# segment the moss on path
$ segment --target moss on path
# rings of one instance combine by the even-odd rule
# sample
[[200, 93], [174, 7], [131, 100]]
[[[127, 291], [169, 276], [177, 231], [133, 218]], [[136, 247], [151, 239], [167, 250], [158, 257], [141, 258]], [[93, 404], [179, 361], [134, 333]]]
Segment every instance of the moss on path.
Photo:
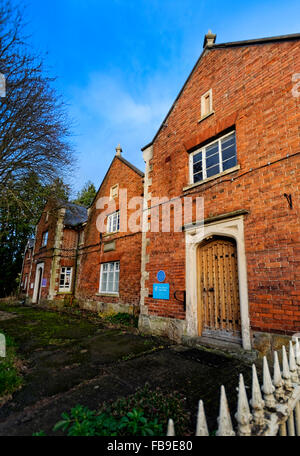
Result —
[[179, 391], [186, 396], [189, 409], [192, 413], [192, 426], [194, 428], [198, 399], [204, 400], [210, 430], [215, 430], [219, 404], [219, 393], [221, 384], [225, 385], [230, 406], [233, 411], [236, 404], [236, 389], [240, 371], [244, 374], [246, 385], [250, 388], [251, 369], [249, 365], [237, 360], [217, 354], [209, 354], [200, 350], [172, 347], [156, 338], [146, 337], [116, 328], [106, 328], [99, 318], [92, 320], [36, 308], [8, 306], [0, 303], [0, 310], [14, 313], [18, 317], [0, 321], [0, 330], [14, 338], [18, 345], [18, 355], [23, 357], [27, 365], [27, 371], [24, 377], [24, 385], [0, 410], [0, 435], [29, 435], [42, 429], [50, 436], [53, 425], [60, 419], [61, 412], [69, 410], [77, 404], [85, 405], [92, 409], [98, 409], [104, 401], [132, 394], [147, 382], [154, 388], [158, 386], [165, 391]]

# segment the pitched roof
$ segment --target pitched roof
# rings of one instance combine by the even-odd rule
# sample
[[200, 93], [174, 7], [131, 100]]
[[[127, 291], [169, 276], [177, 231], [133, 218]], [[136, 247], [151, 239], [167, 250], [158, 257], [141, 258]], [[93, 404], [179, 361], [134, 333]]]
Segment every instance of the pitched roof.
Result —
[[215, 44], [214, 45], [210, 47], [210, 49], [215, 48], [235, 47], [240, 46], [245, 46], [261, 44], [266, 44], [278, 41], [291, 41], [300, 39], [300, 33], [296, 33], [298, 34], [293, 34], [277, 36], [262, 38], [247, 40], [240, 41]]
[[215, 44], [208, 47], [204, 48], [201, 54], [189, 75], [168, 112], [156, 133], [152, 141], [141, 148], [142, 151], [146, 149], [153, 144], [159, 133], [166, 122], [174, 107], [180, 97], [188, 82], [191, 78], [193, 74], [201, 60], [204, 55], [211, 50], [218, 49], [246, 46], [257, 45], [262, 45], [271, 43], [276, 42], [289, 41], [300, 40], [300, 33], [295, 34], [285, 35], [271, 37], [248, 40]]
[[68, 202], [64, 202], [61, 207], [64, 207], [66, 210], [64, 218], [64, 223], [65, 225], [74, 227], [82, 223], [86, 222], [88, 217], [87, 212], [87, 208], [73, 203]]

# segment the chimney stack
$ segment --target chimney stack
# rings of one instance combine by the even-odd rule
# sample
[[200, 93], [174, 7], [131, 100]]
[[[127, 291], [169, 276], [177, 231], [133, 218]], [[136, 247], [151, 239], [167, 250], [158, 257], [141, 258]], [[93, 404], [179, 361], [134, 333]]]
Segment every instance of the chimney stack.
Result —
[[116, 156], [119, 156], [120, 157], [122, 153], [122, 149], [120, 145], [120, 143], [116, 148]]
[[203, 48], [209, 48], [213, 46], [216, 40], [216, 34], [213, 34], [211, 30], [209, 30], [207, 34], [205, 36], [204, 41]]

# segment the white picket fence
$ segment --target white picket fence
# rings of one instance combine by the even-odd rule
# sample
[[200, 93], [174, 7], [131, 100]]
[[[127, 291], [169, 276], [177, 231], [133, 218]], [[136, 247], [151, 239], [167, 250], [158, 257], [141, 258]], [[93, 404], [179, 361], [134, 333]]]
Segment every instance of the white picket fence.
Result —
[[[252, 413], [251, 414], [242, 373], [239, 378], [237, 411], [234, 416], [237, 423], [233, 426], [224, 386], [221, 386], [221, 392], [217, 436], [249, 436], [253, 435], [266, 436], [273, 436], [277, 435], [286, 436], [300, 436], [300, 351], [299, 342], [297, 338], [294, 345], [291, 340], [289, 346], [289, 361], [288, 359], [285, 346], [282, 347], [282, 370], [281, 370], [277, 352], [274, 353], [274, 359], [273, 380], [272, 380], [266, 356], [263, 360], [263, 384], [260, 388], [255, 364], [252, 365], [252, 397], [250, 401]], [[196, 429], [196, 436], [209, 436], [203, 401], [199, 400], [199, 404]], [[169, 418], [167, 436], [175, 436], [174, 422]]]

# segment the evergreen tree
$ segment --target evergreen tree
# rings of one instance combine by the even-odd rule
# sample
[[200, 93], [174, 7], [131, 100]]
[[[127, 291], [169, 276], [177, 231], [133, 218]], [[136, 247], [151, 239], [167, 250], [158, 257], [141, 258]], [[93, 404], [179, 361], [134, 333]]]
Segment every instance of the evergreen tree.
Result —
[[96, 195], [96, 189], [94, 185], [91, 181], [88, 181], [84, 186], [80, 192], [78, 192], [77, 197], [73, 202], [79, 205], [86, 206], [84, 207], [89, 207], [94, 199]]

